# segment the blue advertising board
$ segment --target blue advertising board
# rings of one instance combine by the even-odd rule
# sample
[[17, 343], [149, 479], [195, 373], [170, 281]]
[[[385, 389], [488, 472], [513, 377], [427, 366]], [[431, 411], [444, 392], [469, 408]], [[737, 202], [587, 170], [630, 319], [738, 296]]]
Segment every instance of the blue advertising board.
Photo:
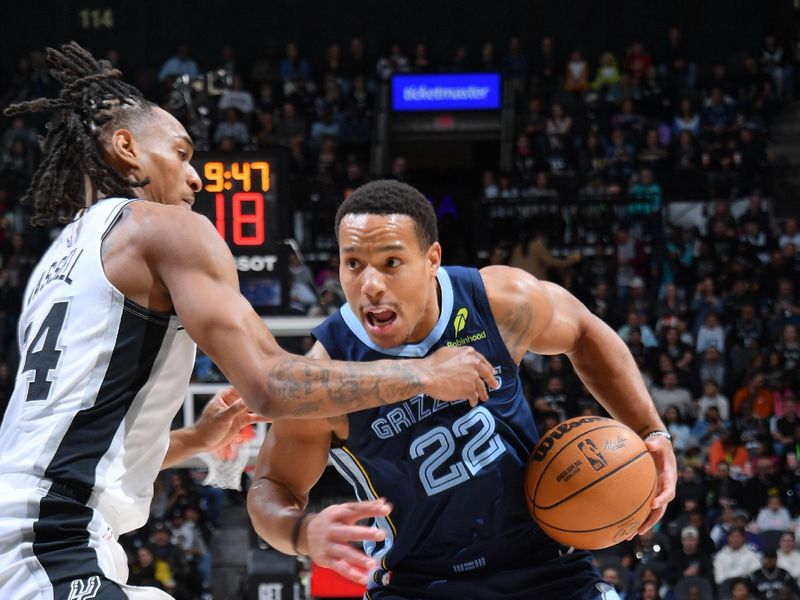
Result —
[[392, 110], [397, 111], [446, 111], [469, 110], [496, 110], [500, 108], [500, 97], [501, 79], [499, 73], [474, 73], [470, 74], [397, 74], [392, 77]]

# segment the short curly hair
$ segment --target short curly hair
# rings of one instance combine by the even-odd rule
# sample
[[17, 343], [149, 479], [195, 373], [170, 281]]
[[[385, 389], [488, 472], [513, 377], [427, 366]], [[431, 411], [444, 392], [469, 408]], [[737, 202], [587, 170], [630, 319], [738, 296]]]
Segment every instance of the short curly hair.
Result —
[[354, 190], [338, 209], [335, 219], [335, 231], [338, 241], [339, 227], [342, 219], [349, 214], [406, 215], [414, 221], [416, 234], [421, 248], [426, 249], [438, 240], [437, 220], [435, 211], [427, 198], [417, 189], [407, 184], [394, 180], [377, 180], [368, 183]]

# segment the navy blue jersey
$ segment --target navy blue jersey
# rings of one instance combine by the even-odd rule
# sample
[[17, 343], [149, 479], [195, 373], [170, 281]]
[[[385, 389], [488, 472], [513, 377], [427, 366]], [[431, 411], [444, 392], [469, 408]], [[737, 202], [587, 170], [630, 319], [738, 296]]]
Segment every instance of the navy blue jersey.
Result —
[[[524, 494], [524, 469], [538, 437], [530, 407], [524, 395], [517, 367], [496, 327], [479, 271], [466, 267], [441, 267], [437, 275], [441, 291], [441, 315], [430, 334], [422, 342], [388, 349], [375, 346], [347, 303], [312, 332], [333, 359], [362, 362], [397, 357], [420, 358], [443, 346], [471, 345], [493, 364], [500, 387], [489, 392], [489, 400], [472, 409], [467, 401], [444, 402], [422, 395], [395, 404], [349, 414], [349, 437], [331, 451], [331, 460], [339, 472], [351, 483], [360, 501], [386, 497], [393, 506], [392, 514], [373, 523], [386, 532], [385, 542], [365, 542], [365, 551], [382, 564], [370, 586], [369, 598], [391, 598], [398, 585], [408, 593], [448, 597], [459, 591], [451, 585], [477, 585], [479, 573], [516, 572], [513, 587], [521, 588], [513, 595], [490, 586], [471, 597], [516, 598], [597, 598], [603, 586], [585, 551], [564, 557], [560, 548], [535, 525], [527, 509]], [[572, 578], [565, 590], [565, 577]]]

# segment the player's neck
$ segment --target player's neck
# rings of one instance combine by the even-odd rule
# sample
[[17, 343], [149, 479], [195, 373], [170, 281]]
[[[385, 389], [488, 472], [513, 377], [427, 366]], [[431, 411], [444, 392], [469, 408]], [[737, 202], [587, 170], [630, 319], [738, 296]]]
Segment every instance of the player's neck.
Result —
[[418, 343], [425, 339], [433, 330], [440, 317], [442, 301], [441, 294], [441, 289], [437, 278], [435, 278], [430, 297], [422, 318], [415, 329], [409, 337], [407, 343], [414, 344]]

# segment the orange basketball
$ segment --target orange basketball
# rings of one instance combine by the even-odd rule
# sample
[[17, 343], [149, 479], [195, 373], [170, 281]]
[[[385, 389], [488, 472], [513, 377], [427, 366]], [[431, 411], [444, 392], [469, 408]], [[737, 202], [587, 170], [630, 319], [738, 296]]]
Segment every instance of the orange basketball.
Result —
[[644, 443], [634, 431], [619, 422], [601, 417], [579, 417], [565, 421], [547, 432], [536, 446], [527, 465], [525, 479], [526, 498], [532, 515], [546, 534], [562, 544], [583, 549], [599, 549], [611, 546], [631, 536], [648, 516], [656, 490], [656, 470], [654, 462]]

